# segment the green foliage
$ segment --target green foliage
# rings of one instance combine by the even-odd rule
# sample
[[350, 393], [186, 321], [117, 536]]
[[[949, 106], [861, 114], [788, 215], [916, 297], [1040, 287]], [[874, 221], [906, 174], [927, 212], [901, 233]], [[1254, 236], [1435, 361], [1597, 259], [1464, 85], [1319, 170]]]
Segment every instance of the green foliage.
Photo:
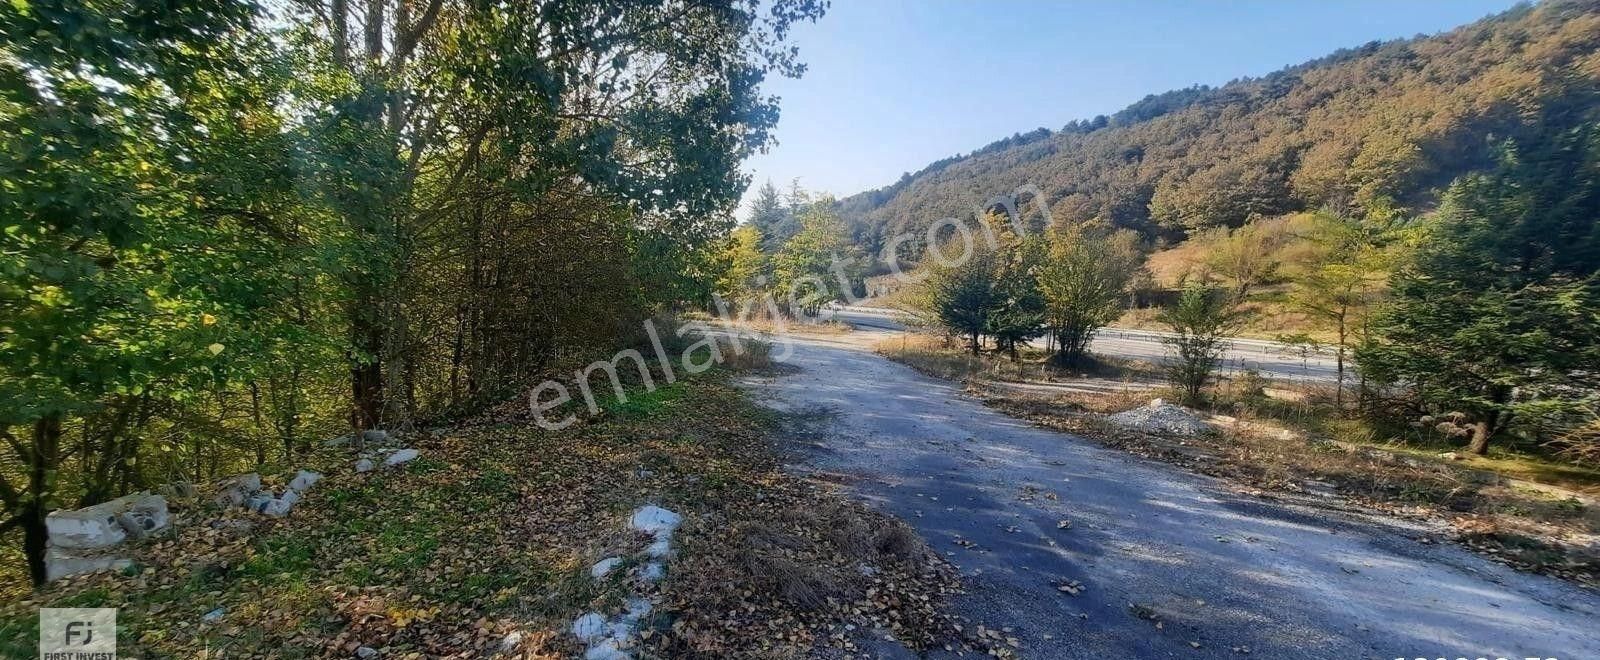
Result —
[[966, 338], [972, 354], [977, 355], [981, 348], [981, 336], [990, 326], [990, 317], [1005, 300], [1001, 293], [997, 276], [997, 266], [1001, 259], [997, 250], [978, 240], [969, 247], [947, 244], [942, 251], [949, 256], [948, 265], [936, 263], [927, 265], [927, 278], [923, 285], [921, 307], [943, 327], [952, 334]]
[[825, 197], [797, 208], [798, 230], [773, 258], [775, 288], [781, 300], [788, 301], [792, 312], [815, 315], [822, 304], [843, 298], [859, 287], [865, 260], [859, 249], [851, 242], [845, 226], [834, 209], [835, 203], [831, 197]]
[[1419, 246], [1391, 281], [1392, 298], [1373, 322], [1373, 341], [1357, 354], [1363, 370], [1376, 380], [1412, 387], [1426, 406], [1439, 412], [1465, 412], [1472, 432], [1471, 451], [1483, 453], [1491, 437], [1518, 419], [1534, 425], [1577, 412], [1582, 400], [1597, 391], [1593, 366], [1600, 363], [1600, 236], [1594, 219], [1600, 216], [1600, 130], [1591, 124], [1578, 129], [1553, 132], [1548, 138], [1505, 150], [1500, 168], [1491, 173], [1464, 177], [1452, 185], [1439, 212], [1429, 220]]
[[1121, 315], [1127, 289], [1141, 268], [1143, 257], [1137, 234], [1126, 230], [1113, 231], [1103, 225], [1072, 225], [1055, 230], [1049, 236], [1049, 258], [1037, 269], [1037, 283], [1045, 303], [1048, 324], [1056, 342], [1058, 361], [1075, 366], [1082, 363], [1094, 333]]
[[782, 0], [768, 8], [731, 1], [677, 6], [659, 2], [527, 4], [378, 0], [262, 6], [247, 0], [210, 0], [178, 6], [78, 1], [0, 4], [0, 141], [0, 434], [10, 455], [0, 458], [0, 531], [21, 527], [31, 570], [40, 574], [45, 513], [176, 480], [201, 481], [251, 466], [290, 467], [311, 444], [343, 426], [400, 428], [501, 402], [560, 361], [615, 347], [655, 311], [704, 302], [729, 265], [720, 261], [734, 206], [748, 183], [739, 163], [769, 143], [778, 107], [760, 88], [767, 75], [797, 75], [802, 68], [783, 41], [791, 22], [817, 19], [823, 8], [813, 0]]
[[1242, 319], [1242, 313], [1230, 292], [1208, 284], [1192, 281], [1185, 284], [1174, 303], [1160, 312], [1158, 320], [1168, 325], [1174, 335], [1164, 340], [1176, 353], [1175, 359], [1168, 367], [1168, 377], [1174, 387], [1180, 391], [1186, 404], [1197, 405], [1204, 401], [1204, 389], [1214, 374], [1227, 344], [1227, 339]]

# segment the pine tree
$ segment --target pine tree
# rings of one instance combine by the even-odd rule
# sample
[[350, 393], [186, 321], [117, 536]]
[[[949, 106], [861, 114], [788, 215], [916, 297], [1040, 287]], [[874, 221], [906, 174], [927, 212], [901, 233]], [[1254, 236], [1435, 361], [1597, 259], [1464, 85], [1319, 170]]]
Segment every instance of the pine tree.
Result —
[[1392, 277], [1392, 300], [1374, 321], [1374, 341], [1357, 352], [1361, 368], [1378, 381], [1409, 386], [1429, 409], [1466, 414], [1472, 453], [1484, 454], [1492, 438], [1521, 417], [1549, 416], [1577, 405], [1584, 392], [1595, 392], [1600, 353], [1600, 213], [1600, 129], [1591, 124], [1521, 148], [1506, 148], [1497, 171], [1461, 178], [1452, 185], [1413, 258]]

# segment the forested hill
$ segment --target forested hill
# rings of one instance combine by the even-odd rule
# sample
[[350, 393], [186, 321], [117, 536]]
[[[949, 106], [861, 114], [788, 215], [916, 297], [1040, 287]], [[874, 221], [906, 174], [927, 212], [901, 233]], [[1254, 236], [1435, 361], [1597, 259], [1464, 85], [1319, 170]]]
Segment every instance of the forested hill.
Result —
[[1099, 217], [1150, 234], [1174, 236], [1199, 227], [1242, 224], [1247, 218], [1327, 206], [1352, 213], [1395, 208], [1426, 209], [1452, 177], [1490, 164], [1497, 147], [1539, 131], [1560, 130], [1595, 114], [1600, 77], [1600, 0], [1580, 0], [1525, 5], [1440, 35], [1364, 45], [1255, 79], [1241, 79], [1217, 88], [1197, 87], [1153, 95], [1113, 115], [1015, 135], [968, 154], [938, 161], [890, 186], [842, 199], [839, 206], [861, 245], [876, 254], [885, 237], [907, 230], [919, 231], [940, 218], [969, 216], [975, 205], [1030, 184], [1046, 194], [1054, 219], [1076, 221]]

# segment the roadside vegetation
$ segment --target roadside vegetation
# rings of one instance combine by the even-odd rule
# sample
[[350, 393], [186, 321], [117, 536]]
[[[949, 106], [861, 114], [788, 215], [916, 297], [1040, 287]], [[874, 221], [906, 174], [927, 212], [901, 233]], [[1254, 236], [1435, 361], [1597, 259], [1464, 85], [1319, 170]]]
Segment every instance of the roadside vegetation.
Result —
[[[289, 518], [271, 519], [213, 507], [205, 497], [173, 502], [179, 520], [174, 537], [139, 547], [133, 569], [72, 578], [31, 596], [24, 582], [9, 581], [0, 620], [0, 655], [21, 658], [35, 649], [36, 606], [119, 607], [120, 648], [126, 653], [183, 657], [212, 653], [298, 657], [350, 656], [363, 646], [389, 657], [473, 657], [505, 651], [515, 657], [573, 657], [583, 651], [566, 631], [576, 614], [618, 610], [632, 591], [644, 587], [659, 602], [641, 637], [647, 651], [663, 657], [746, 657], [856, 651], [860, 643], [887, 635], [916, 648], [952, 646], [986, 652], [990, 644], [939, 611], [958, 585], [953, 572], [905, 525], [781, 469], [781, 418], [752, 405], [728, 382], [733, 371], [717, 370], [650, 391], [631, 389], [626, 400], [608, 399], [601, 415], [557, 433], [537, 429], [520, 408], [506, 408], [426, 433], [413, 442], [426, 456], [398, 470], [349, 475], [338, 469], [348, 458], [337, 448], [322, 448], [305, 460], [333, 474]], [[589, 569], [599, 559], [638, 550], [646, 542], [621, 525], [629, 511], [646, 502], [668, 507], [686, 517], [664, 581], [639, 587], [630, 564], [596, 580]]]

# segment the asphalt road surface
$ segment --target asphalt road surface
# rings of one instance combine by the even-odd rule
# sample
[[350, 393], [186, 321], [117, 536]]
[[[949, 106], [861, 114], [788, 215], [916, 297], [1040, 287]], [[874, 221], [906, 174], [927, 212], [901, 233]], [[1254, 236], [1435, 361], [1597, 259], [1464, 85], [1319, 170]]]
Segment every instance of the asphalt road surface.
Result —
[[[1295, 347], [1277, 342], [1261, 340], [1233, 338], [1223, 356], [1223, 370], [1231, 374], [1251, 368], [1271, 379], [1333, 383], [1337, 379], [1337, 367], [1333, 356], [1326, 351], [1307, 354]], [[1158, 363], [1170, 359], [1171, 349], [1161, 341], [1168, 333], [1130, 329], [1106, 328], [1098, 332], [1090, 347], [1093, 352], [1112, 356], [1147, 360]], [[904, 329], [902, 313], [880, 308], [847, 306], [827, 311], [832, 318], [848, 323], [857, 328], [884, 331], [900, 331]]]
[[[749, 378], [744, 383], [764, 405], [793, 414], [797, 469], [837, 474], [853, 494], [907, 521], [962, 571], [969, 590], [953, 603], [958, 613], [993, 627], [1012, 627], [1026, 658], [1560, 658], [1600, 658], [1600, 596], [1560, 580], [1516, 572], [1446, 543], [1419, 543], [1429, 530], [1412, 524], [1243, 495], [1218, 481], [1020, 422], [964, 397], [957, 387], [880, 358], [866, 347], [885, 334], [864, 329], [834, 338], [793, 337], [773, 352], [799, 368], [786, 374]], [[1055, 587], [1063, 581], [1079, 581], [1083, 592], [1071, 596]]]

